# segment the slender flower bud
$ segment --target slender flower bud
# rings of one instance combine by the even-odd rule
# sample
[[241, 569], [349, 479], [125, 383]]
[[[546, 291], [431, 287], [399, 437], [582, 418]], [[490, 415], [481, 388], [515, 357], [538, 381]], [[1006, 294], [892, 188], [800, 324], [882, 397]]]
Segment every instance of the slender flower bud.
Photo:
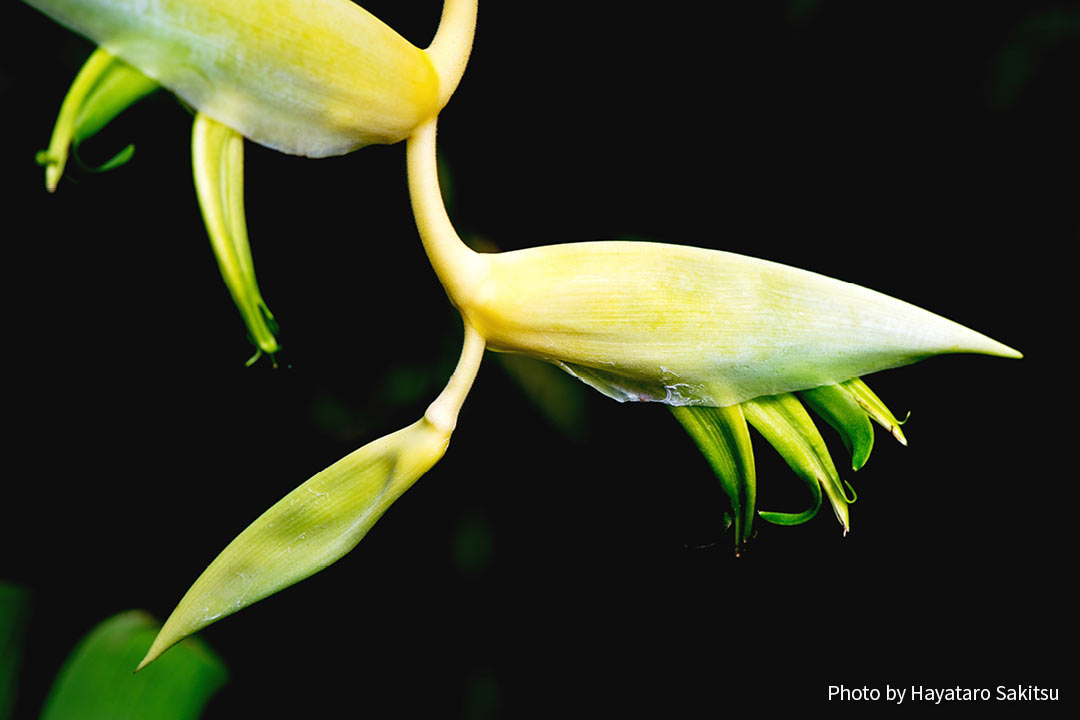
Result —
[[[48, 148], [37, 155], [37, 162], [45, 167], [47, 189], [51, 192], [55, 190], [64, 172], [69, 151], [97, 133], [122, 111], [160, 86], [128, 64], [100, 48], [92, 54], [78, 74], [62, 104]], [[103, 170], [122, 165], [131, 157], [135, 147], [128, 145], [98, 169]]]
[[192, 141], [193, 174], [199, 203], [221, 274], [258, 350], [249, 363], [256, 361], [262, 352], [273, 354], [280, 349], [275, 335], [277, 325], [258, 288], [247, 231], [243, 189], [243, 138], [237, 132], [198, 112], [193, 126]]
[[694, 440], [714, 471], [731, 506], [736, 554], [740, 551], [751, 533], [756, 501], [756, 470], [746, 418], [741, 404], [722, 408], [679, 406], [671, 406], [672, 413]]
[[[795, 473], [809, 485], [820, 484], [829, 500], [838, 519], [846, 533], [850, 526], [848, 504], [855, 499], [847, 497], [837, 471], [825, 444], [809, 415], [793, 394], [785, 393], [771, 397], [764, 397], [743, 403], [746, 418], [784, 458]], [[809, 518], [801, 514], [779, 520], [780, 524], [792, 524]], [[765, 518], [778, 522], [771, 514]], [[815, 494], [815, 503], [819, 502], [819, 495]]]

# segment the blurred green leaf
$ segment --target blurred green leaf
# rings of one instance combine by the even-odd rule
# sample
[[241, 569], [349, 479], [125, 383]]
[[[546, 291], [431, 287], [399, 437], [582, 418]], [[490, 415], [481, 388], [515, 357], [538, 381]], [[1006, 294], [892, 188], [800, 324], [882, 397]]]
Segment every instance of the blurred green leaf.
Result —
[[566, 436], [572, 438], [581, 438], [586, 431], [586, 395], [583, 386], [564, 372], [551, 365], [523, 355], [498, 352], [495, 356], [512, 380], [516, 382], [525, 395], [551, 424]]
[[1080, 10], [1056, 8], [1048, 11], [1033, 14], [1017, 25], [1012, 38], [1003, 48], [996, 59], [992, 91], [992, 100], [999, 108], [1015, 105], [1023, 91], [1047, 60], [1054, 57], [1054, 51], [1066, 43], [1080, 39]]
[[157, 663], [137, 673], [133, 672], [160, 629], [160, 624], [142, 611], [127, 611], [107, 619], [92, 630], [80, 643], [68, 658], [56, 679], [47, 698], [40, 720], [192, 720], [199, 717], [210, 698], [227, 681], [227, 671], [222, 661], [198, 638], [188, 638]]
[[477, 511], [468, 511], [459, 520], [453, 539], [453, 554], [457, 566], [462, 573], [472, 575], [480, 573], [491, 563], [493, 555], [493, 538], [489, 521]]
[[26, 589], [0, 581], [0, 720], [6, 720], [11, 717], [16, 695], [18, 675], [26, 616], [28, 615], [30, 593]]

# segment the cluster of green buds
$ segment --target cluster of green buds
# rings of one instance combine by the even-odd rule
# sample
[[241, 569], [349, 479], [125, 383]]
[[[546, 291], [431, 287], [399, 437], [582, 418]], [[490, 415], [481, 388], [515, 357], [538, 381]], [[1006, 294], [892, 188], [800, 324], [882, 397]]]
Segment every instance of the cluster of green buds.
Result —
[[[350, 0], [25, 0], [99, 45], [65, 98], [49, 148], [39, 154], [49, 189], [56, 188], [70, 147], [93, 135], [124, 108], [161, 85], [195, 109], [192, 149], [196, 190], [220, 269], [259, 353], [278, 351], [274, 322], [256, 284], [244, 217], [243, 138], [288, 153], [318, 157], [347, 153], [372, 143], [406, 142], [408, 185], [416, 226], [431, 265], [464, 323], [464, 343], [457, 369], [419, 421], [355, 451], [302, 484], [252, 523], [214, 560], [181, 600], [143, 661], [144, 666], [183, 637], [319, 571], [352, 549], [393, 501], [443, 457], [485, 350], [525, 354], [551, 363], [616, 401], [665, 403], [704, 453], [730, 502], [731, 527], [736, 553], [748, 542], [756, 519], [782, 524], [804, 523], [817, 513], [824, 494], [846, 533], [854, 494], [837, 469], [807, 407], [839, 432], [857, 470], [868, 460], [877, 422], [906, 444], [899, 422], [860, 377], [943, 353], [978, 353], [1016, 358], [1017, 351], [947, 319], [871, 290], [792, 267], [726, 252], [658, 243], [617, 241], [562, 244], [501, 253], [476, 253], [462, 242], [445, 212], [436, 163], [436, 120], [458, 85], [472, 47], [477, 0], [446, 0], [440, 26], [429, 48], [419, 49]], [[775, 448], [807, 486], [810, 504], [802, 513], [757, 510], [755, 467], [749, 425]]]

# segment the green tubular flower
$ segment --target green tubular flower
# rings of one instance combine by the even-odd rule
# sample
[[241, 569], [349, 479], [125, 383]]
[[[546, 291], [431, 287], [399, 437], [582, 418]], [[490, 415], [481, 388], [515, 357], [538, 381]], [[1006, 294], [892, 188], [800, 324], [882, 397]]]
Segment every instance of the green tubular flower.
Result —
[[[731, 503], [736, 519], [734, 533], [737, 553], [750, 537], [755, 510], [756, 482], [752, 449], [747, 424], [752, 425], [764, 439], [776, 449], [807, 486], [813, 502], [807, 510], [796, 513], [768, 511], [756, 512], [761, 518], [775, 524], [788, 525], [800, 524], [814, 517], [819, 509], [823, 490], [846, 534], [850, 527], [849, 505], [855, 500], [848, 497], [843, 483], [822, 437], [798, 398], [789, 392], [777, 395], [759, 397], [730, 407], [672, 406], [671, 410], [699, 447], [717, 476]], [[823, 386], [799, 393], [802, 399], [840, 433], [853, 459], [853, 469], [858, 471], [868, 459], [873, 442], [873, 432], [870, 425], [871, 411], [854, 400], [855, 395], [874, 398], [874, 410], [885, 414], [875, 418], [889, 426], [897, 426], [895, 419], [860, 378], [835, 385]]]
[[907, 441], [901, 430], [901, 424], [866, 384], [857, 378], [840, 384], [809, 389], [798, 393], [803, 401], [840, 433], [845, 445], [852, 456], [852, 469], [857, 471], [864, 465], [870, 454], [873, 444], [873, 434], [870, 420], [875, 421], [889, 431], [901, 444], [906, 445]]
[[[47, 190], [55, 191], [66, 165], [69, 151], [96, 134], [121, 112], [160, 86], [128, 64], [100, 48], [94, 52], [81, 69], [63, 102], [48, 149], [37, 154], [37, 162], [45, 167]], [[129, 145], [98, 169], [110, 169], [126, 162], [133, 152], [133, 146]]]
[[[273, 354], [280, 349], [275, 335], [278, 328], [257, 286], [247, 232], [243, 201], [243, 138], [239, 133], [197, 112], [193, 129], [192, 148], [193, 171], [198, 199], [221, 274], [240, 312], [257, 351], [250, 364], [264, 352]], [[122, 111], [160, 86], [129, 65], [99, 47], [87, 60], [64, 100], [48, 149], [38, 154], [38, 163], [45, 165], [47, 189], [55, 190], [66, 164], [68, 150], [95, 134]], [[130, 145], [103, 167], [114, 167], [129, 158], [134, 148]]]
[[257, 359], [262, 352], [274, 354], [279, 348], [275, 335], [277, 325], [258, 288], [248, 239], [243, 199], [243, 138], [235, 131], [198, 112], [193, 126], [192, 149], [194, 178], [200, 206], [221, 274], [258, 350], [249, 363]]
[[[824, 442], [806, 411], [791, 393], [759, 398], [743, 403], [748, 420], [785, 459], [796, 473], [809, 485], [820, 484], [845, 532], [849, 529], [848, 504], [854, 500], [846, 497], [838, 473]], [[764, 515], [767, 519], [784, 524], [795, 524], [809, 519], [816, 511], [818, 503], [815, 493], [815, 503], [811, 511], [791, 515], [772, 513]]]
[[[852, 469], [856, 471], [864, 466], [872, 450], [874, 436], [871, 420], [883, 426], [902, 444], [907, 444], [897, 419], [861, 379], [856, 378], [837, 384], [816, 387], [793, 394], [759, 397], [728, 408], [714, 408], [698, 406], [672, 406], [671, 410], [702, 451], [727, 494], [737, 520], [734, 531], [737, 554], [750, 537], [756, 492], [752, 451], [749, 437], [737, 444], [727, 439], [744, 432], [747, 421], [777, 450], [810, 491], [812, 503], [807, 510], [797, 513], [759, 511], [757, 515], [771, 523], [785, 525], [801, 524], [815, 516], [820, 506], [823, 488], [845, 533], [850, 529], [849, 505], [855, 500], [850, 484], [841, 481], [827, 447], [810, 417], [799, 403], [800, 399], [839, 433], [852, 459]], [[738, 414], [717, 411], [739, 409]], [[852, 492], [852, 498], [848, 498], [843, 486]]]
[[746, 418], [741, 404], [725, 407], [707, 407], [671, 406], [673, 414], [695, 441], [717, 476], [731, 505], [736, 552], [738, 553], [750, 535], [756, 503], [756, 470]]

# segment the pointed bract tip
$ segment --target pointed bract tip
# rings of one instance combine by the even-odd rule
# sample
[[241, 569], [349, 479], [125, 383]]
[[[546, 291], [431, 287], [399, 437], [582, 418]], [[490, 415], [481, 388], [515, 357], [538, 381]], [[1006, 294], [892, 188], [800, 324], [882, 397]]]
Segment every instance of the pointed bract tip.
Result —
[[974, 331], [970, 331], [974, 337], [970, 342], [970, 346], [962, 348], [960, 352], [971, 352], [1011, 359], [1023, 359], [1023, 354], [1011, 347], [982, 334]]
[[1023, 359], [1023, 354], [1019, 351], [1009, 346], [997, 342], [997, 352], [990, 353], [1008, 359]]
[[167, 640], [163, 638], [163, 632], [159, 632], [155, 638], [149, 650], [133, 672], [137, 673], [145, 667], [154, 661], [180, 639]]

